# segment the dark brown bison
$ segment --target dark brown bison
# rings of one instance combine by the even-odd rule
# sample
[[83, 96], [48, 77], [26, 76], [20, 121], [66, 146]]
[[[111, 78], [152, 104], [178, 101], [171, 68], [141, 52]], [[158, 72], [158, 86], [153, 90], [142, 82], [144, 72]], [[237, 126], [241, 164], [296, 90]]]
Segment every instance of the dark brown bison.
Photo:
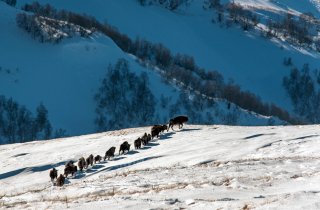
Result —
[[65, 167], [69, 166], [73, 166], [74, 164], [75, 163], [71, 160], [69, 161], [65, 164]]
[[124, 142], [120, 145], [119, 154], [120, 156], [121, 150], [123, 155], [125, 151], [128, 151], [129, 153], [130, 148], [130, 144], [126, 141]]
[[51, 171], [50, 169], [49, 175], [51, 179], [52, 182], [55, 178], [56, 180], [58, 175], [57, 176], [57, 171], [54, 167]]
[[78, 166], [80, 171], [82, 172], [83, 171], [83, 167], [84, 169], [86, 165], [86, 162], [84, 158], [85, 157], [81, 157], [78, 161]]
[[163, 132], [168, 129], [168, 126], [166, 125], [162, 125], [161, 132]]
[[60, 176], [57, 178], [56, 185], [61, 187], [62, 186], [63, 186], [65, 182], [65, 178], [61, 173]]
[[147, 136], [147, 140], [148, 142], [151, 141], [152, 137], [151, 138], [151, 134], [148, 134]]
[[173, 131], [173, 126], [177, 124], [179, 125], [179, 129], [181, 129], [183, 127], [183, 123], [184, 123], [188, 121], [188, 117], [186, 116], [178, 116], [172, 119], [170, 119], [169, 124], [167, 131], [169, 131], [170, 127]]
[[116, 147], [111, 147], [111, 149], [110, 147], [108, 151], [106, 151], [104, 159], [104, 162], [108, 157], [108, 161], [111, 157], [114, 157], [114, 152], [115, 154]]
[[94, 157], [94, 162], [96, 165], [96, 162], [101, 162], [102, 158], [100, 155], [98, 155]]
[[89, 165], [93, 166], [93, 159], [94, 159], [92, 154], [87, 158], [86, 159], [86, 167], [84, 168], [88, 168]]
[[77, 166], [73, 165], [73, 163], [71, 164], [67, 164], [64, 170], [64, 176], [67, 177], [68, 177], [68, 176], [70, 173], [73, 177], [74, 175], [77, 171]]
[[134, 141], [134, 145], [135, 149], [141, 149], [141, 145], [142, 141], [140, 137]]
[[146, 132], [141, 138], [141, 141], [143, 145], [147, 145], [149, 141], [148, 140], [148, 136]]
[[155, 137], [159, 138], [159, 134], [161, 133], [162, 129], [162, 125], [154, 125], [151, 129], [151, 138], [153, 139]]

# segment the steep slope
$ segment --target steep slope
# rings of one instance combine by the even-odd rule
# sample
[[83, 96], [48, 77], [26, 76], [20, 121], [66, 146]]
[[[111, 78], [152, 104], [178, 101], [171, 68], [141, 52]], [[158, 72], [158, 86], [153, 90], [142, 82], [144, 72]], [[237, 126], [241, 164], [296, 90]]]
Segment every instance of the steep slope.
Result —
[[[52, 121], [53, 125], [66, 129], [69, 135], [88, 133], [94, 131], [94, 114], [95, 106], [93, 98], [107, 69], [109, 63], [113, 64], [120, 58], [125, 58], [129, 60], [131, 67], [136, 73], [140, 73], [144, 69], [137, 65], [132, 58], [122, 52], [109, 38], [98, 33], [96, 33], [88, 39], [77, 37], [65, 40], [60, 44], [51, 44], [41, 43], [33, 39], [26, 33], [17, 27], [15, 21], [15, 16], [19, 11], [11, 8], [0, 2], [1, 10], [0, 26], [7, 29], [0, 35], [1, 45], [1, 57], [0, 64], [4, 70], [1, 77], [1, 94], [12, 97], [28, 107], [33, 108], [42, 101], [49, 110], [49, 117]], [[154, 74], [149, 75], [153, 81], [151, 85], [156, 92], [161, 91], [166, 93], [170, 96], [174, 89], [160, 82], [159, 76]], [[11, 70], [9, 74], [4, 73], [6, 69]], [[163, 88], [156, 88], [160, 86]]]
[[[181, 92], [178, 88], [165, 82], [157, 72], [141, 66], [137, 63], [135, 57], [126, 54], [118, 48], [111, 39], [97, 32], [93, 33], [88, 39], [78, 36], [62, 40], [62, 42], [57, 44], [41, 43], [31, 38], [29, 34], [16, 26], [15, 17], [20, 11], [0, 2], [0, 26], [7, 29], [0, 36], [1, 47], [0, 52], [0, 64], [2, 68], [0, 80], [0, 94], [8, 97], [12, 97], [20, 103], [33, 110], [41, 102], [46, 106], [49, 112], [49, 118], [55, 128], [66, 129], [68, 135], [76, 135], [92, 133], [96, 131], [94, 123], [96, 106], [94, 98], [106, 73], [109, 64], [114, 65], [119, 58], [125, 58], [129, 63], [131, 71], [138, 75], [145, 71], [149, 77], [149, 86], [157, 101], [155, 117], [158, 123], [165, 123], [171, 117], [169, 109], [160, 105], [161, 94], [170, 99], [168, 106], [174, 106]], [[227, 110], [228, 101], [217, 101], [215, 107], [204, 109], [198, 117], [203, 117], [202, 123], [229, 123], [251, 125], [265, 125], [271, 122], [277, 124], [285, 123], [275, 118], [265, 117], [251, 113], [233, 106], [231, 110]], [[184, 114], [184, 110], [180, 109], [180, 113], [173, 114]], [[232, 122], [227, 118], [232, 117]], [[209, 112], [210, 118], [206, 118]]]
[[[3, 160], [0, 164], [0, 181], [1, 185], [0, 194], [0, 207], [10, 207], [16, 209], [28, 208], [53, 209], [69, 208], [76, 209], [90, 208], [97, 209], [101, 208], [140, 209], [162, 208], [167, 209], [185, 208], [200, 209], [238, 209], [243, 208], [270, 209], [319, 209], [320, 160], [318, 143], [320, 139], [319, 126], [238, 127], [185, 125], [183, 129], [163, 133], [159, 139], [155, 139], [146, 146], [139, 150], [132, 149], [128, 154], [118, 156], [119, 145], [126, 140], [133, 146], [133, 141], [145, 132], [149, 132], [150, 127], [128, 129], [84, 136], [61, 139], [0, 146], [0, 154]], [[52, 167], [56, 167], [63, 174], [64, 164], [69, 160], [77, 161], [82, 156], [87, 157], [91, 154], [96, 155], [103, 155], [112, 145], [117, 147], [115, 159], [98, 163], [73, 177], [69, 176], [65, 186], [61, 187], [52, 186], [48, 173]]]
[[[175, 12], [156, 6], [140, 6], [136, 0], [131, 0], [107, 1], [97, 0], [88, 2], [84, 1], [71, 1], [67, 2], [59, 0], [53, 2], [46, 0], [42, 0], [39, 2], [53, 4], [56, 8], [71, 10], [80, 13], [86, 13], [117, 27], [122, 32], [133, 38], [138, 37], [142, 37], [153, 42], [159, 42], [170, 48], [171, 51], [175, 53], [179, 52], [188, 54], [193, 56], [199, 65], [209, 70], [212, 69], [220, 71], [225, 77], [227, 82], [230, 78], [242, 86], [245, 90], [249, 90], [257, 94], [266, 102], [272, 102], [289, 110], [293, 109], [282, 85], [282, 79], [289, 74], [288, 68], [283, 66], [283, 59], [291, 57], [295, 65], [300, 68], [306, 63], [310, 64], [310, 70], [319, 67], [319, 54], [308, 50], [296, 48], [289, 45], [278, 40], [268, 40], [257, 34], [245, 32], [236, 27], [226, 28], [211, 22], [212, 18], [216, 16], [213, 11], [207, 10], [203, 10], [203, 5], [204, 1], [190, 1], [189, 6], [183, 7], [179, 10]], [[310, 1], [294, 3], [293, 1], [270, 1], [266, 0], [254, 1], [238, 0], [243, 5], [258, 8], [262, 11], [276, 11], [280, 12], [287, 11], [292, 11], [296, 14], [311, 11], [318, 17], [319, 13], [315, 6]], [[20, 5], [26, 2], [32, 2], [28, 0], [22, 0]], [[119, 17], [125, 10], [125, 15]]]

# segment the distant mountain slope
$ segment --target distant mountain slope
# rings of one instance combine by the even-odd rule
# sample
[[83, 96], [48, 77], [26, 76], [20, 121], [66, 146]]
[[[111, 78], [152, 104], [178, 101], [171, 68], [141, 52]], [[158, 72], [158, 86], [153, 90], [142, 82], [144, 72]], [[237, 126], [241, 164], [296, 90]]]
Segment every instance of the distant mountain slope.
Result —
[[[149, 86], [157, 101], [155, 116], [149, 123], [166, 123], [171, 116], [170, 107], [179, 110], [179, 114], [189, 113], [183, 108], [175, 107], [181, 93], [180, 89], [164, 81], [156, 70], [151, 70], [138, 64], [134, 56], [128, 55], [119, 49], [112, 40], [98, 32], [93, 33], [88, 39], [76, 35], [71, 38], [65, 38], [59, 44], [45, 43], [40, 43], [23, 30], [16, 26], [16, 14], [22, 11], [11, 7], [0, 1], [0, 27], [7, 29], [0, 36], [0, 64], [2, 68], [0, 80], [0, 94], [13, 98], [33, 110], [39, 103], [43, 103], [49, 111], [49, 118], [55, 128], [66, 129], [68, 135], [77, 135], [91, 133], [97, 131], [94, 122], [96, 116], [95, 111], [96, 105], [94, 97], [98, 90], [110, 64], [114, 65], [120, 58], [124, 58], [128, 61], [131, 71], [138, 75], [145, 71], [149, 78]], [[217, 100], [214, 107], [206, 108], [200, 112], [195, 112], [197, 119], [190, 119], [197, 122], [206, 123], [219, 123], [251, 125], [281, 124], [286, 123], [276, 118], [263, 116], [249, 112], [222, 100]], [[160, 105], [162, 95], [166, 97], [168, 101], [166, 106]]]
[[[170, 48], [171, 51], [175, 53], [179, 52], [188, 54], [194, 56], [195, 60], [201, 67], [217, 70], [222, 73], [225, 77], [233, 80], [246, 90], [249, 90], [258, 95], [266, 102], [272, 102], [289, 110], [293, 110], [291, 104], [282, 85], [282, 81], [283, 77], [289, 74], [288, 68], [283, 66], [283, 59], [291, 57], [295, 65], [300, 68], [306, 63], [310, 64], [311, 69], [318, 68], [319, 64], [319, 54], [308, 50], [296, 48], [277, 40], [270, 40], [263, 38], [258, 34], [253, 34], [243, 31], [236, 27], [226, 28], [210, 22], [215, 15], [211, 10], [203, 10], [203, 5], [204, 1], [190, 1], [189, 6], [183, 7], [175, 12], [156, 6], [140, 6], [136, 0], [102, 1], [103, 0], [73, 2], [40, 0], [41, 3], [49, 3], [60, 9], [65, 9], [94, 16], [102, 21], [106, 21], [110, 24], [116, 26], [122, 32], [133, 38], [138, 36], [154, 42], [159, 42]], [[309, 0], [305, 3], [294, 3], [291, 1], [235, 1], [245, 5], [254, 5], [262, 10], [275, 9], [282, 11], [287, 11], [291, 9], [298, 14], [309, 11], [314, 12], [317, 17], [319, 14], [314, 6]], [[31, 1], [25, 0], [19, 2], [19, 5]], [[125, 10], [125, 14], [120, 19], [119, 17]]]
[[[55, 44], [41, 43], [33, 39], [26, 33], [17, 27], [15, 21], [15, 16], [19, 11], [7, 6], [2, 2], [0, 2], [1, 9], [0, 20], [0, 24], [2, 28], [6, 28], [5, 32], [0, 35], [1, 44], [0, 55], [1, 53], [0, 65], [4, 69], [10, 69], [12, 73], [8, 74], [2, 73], [1, 80], [1, 94], [12, 97], [29, 107], [34, 107], [41, 102], [45, 104], [49, 111], [49, 118], [52, 119], [52, 124], [66, 129], [69, 134], [82, 134], [94, 131], [94, 116], [95, 104], [93, 98], [110, 63], [114, 63], [120, 58], [125, 58], [130, 60], [131, 68], [138, 73], [144, 69], [138, 65], [127, 55], [122, 52], [109, 38], [97, 33], [96, 33], [88, 39], [77, 37], [65, 40], [60, 44]], [[161, 84], [159, 76], [153, 74], [151, 75], [153, 82], [151, 86], [157, 87]], [[174, 89], [168, 86], [163, 84], [161, 89], [155, 89], [156, 91], [160, 90], [166, 92], [169, 96]]]

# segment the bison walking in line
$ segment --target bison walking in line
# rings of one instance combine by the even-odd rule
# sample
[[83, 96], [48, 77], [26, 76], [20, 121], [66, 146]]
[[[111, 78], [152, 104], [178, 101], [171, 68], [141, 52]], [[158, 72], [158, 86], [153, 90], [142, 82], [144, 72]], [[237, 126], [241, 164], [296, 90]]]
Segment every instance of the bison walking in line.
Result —
[[86, 167], [84, 168], [88, 168], [89, 165], [93, 166], [93, 158], [94, 160], [92, 153], [86, 160]]
[[159, 139], [159, 134], [161, 133], [163, 128], [162, 125], [154, 125], [151, 129], [151, 136], [152, 140], [154, 137], [158, 137]]
[[186, 116], [178, 116], [172, 119], [170, 119], [169, 124], [167, 131], [169, 131], [170, 127], [173, 131], [173, 126], [177, 124], [179, 125], [179, 129], [181, 129], [183, 127], [183, 123], [184, 123], [188, 121], [188, 117]]
[[52, 182], [55, 178], [56, 180], [58, 175], [56, 174], [58, 174], [56, 169], [54, 167], [51, 171], [50, 169], [49, 175], [51, 179]]
[[98, 155], [94, 157], [94, 161], [95, 165], [97, 161], [98, 162], [100, 163], [102, 159], [103, 158], [99, 155]]
[[106, 151], [104, 159], [104, 162], [108, 157], [108, 161], [111, 157], [114, 157], [114, 152], [115, 154], [116, 147], [111, 147], [111, 149], [110, 147], [108, 151]]
[[149, 142], [147, 133], [145, 133], [141, 138], [142, 143], [143, 145], [147, 145], [148, 143]]
[[134, 141], [134, 145], [135, 149], [141, 149], [141, 146], [142, 140], [140, 137]]
[[161, 131], [162, 132], [163, 132], [168, 129], [168, 126], [164, 124], [163, 126], [162, 124]]
[[120, 145], [119, 154], [120, 156], [121, 150], [123, 155], [125, 151], [128, 151], [129, 153], [130, 148], [130, 144], [126, 141]]
[[61, 173], [60, 176], [57, 178], [56, 185], [61, 187], [62, 185], [63, 187], [65, 180], [65, 178]]
[[78, 161], [78, 166], [80, 171], [82, 172], [83, 171], [83, 167], [84, 169], [86, 165], [86, 162], [84, 158], [85, 157], [81, 157]]
[[67, 163], [64, 170], [64, 176], [66, 177], [70, 174], [73, 176], [77, 171], [77, 166], [73, 165], [73, 161], [71, 161]]

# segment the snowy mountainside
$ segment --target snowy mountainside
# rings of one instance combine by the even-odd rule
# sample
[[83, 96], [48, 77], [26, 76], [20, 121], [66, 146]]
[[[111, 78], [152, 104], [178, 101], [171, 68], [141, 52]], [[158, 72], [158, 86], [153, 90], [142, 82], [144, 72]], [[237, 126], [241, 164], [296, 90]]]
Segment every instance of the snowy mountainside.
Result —
[[[94, 123], [96, 105], [93, 98], [98, 89], [107, 69], [109, 64], [114, 65], [119, 58], [125, 58], [129, 63], [131, 71], [137, 73], [146, 72], [149, 77], [150, 88], [159, 102], [162, 94], [171, 99], [168, 105], [173, 105], [179, 97], [181, 91], [176, 87], [163, 82], [159, 74], [139, 65], [133, 56], [125, 54], [112, 40], [100, 33], [96, 32], [92, 34], [87, 38], [75, 35], [69, 38], [63, 39], [59, 44], [41, 43], [31, 38], [29, 34], [16, 26], [16, 14], [22, 11], [11, 7], [0, 1], [0, 26], [7, 29], [0, 34], [1, 49], [0, 66], [4, 69], [12, 70], [10, 74], [3, 74], [0, 78], [0, 94], [13, 98], [27, 107], [33, 109], [37, 104], [42, 103], [46, 106], [49, 112], [49, 118], [53, 126], [66, 129], [68, 135], [76, 135], [92, 133], [96, 131]], [[231, 112], [226, 108], [228, 103], [218, 101], [213, 109], [202, 110], [203, 123], [230, 123], [250, 125], [266, 125], [271, 123], [280, 124], [285, 123], [275, 118], [260, 116], [232, 106]], [[165, 123], [171, 117], [167, 108], [163, 108], [158, 104], [155, 115], [158, 117], [159, 123]]]
[[[290, 126], [246, 127], [213, 125], [207, 126], [185, 125], [182, 130], [178, 130], [166, 132], [138, 151], [133, 149], [127, 154], [118, 156], [119, 145], [126, 140], [133, 145], [133, 141], [144, 133], [150, 131], [150, 127], [134, 128], [69, 138], [7, 145], [0, 146], [0, 154], [2, 158], [0, 170], [0, 206], [17, 209], [29, 208], [44, 209], [48, 208], [53, 209], [69, 208], [76, 209], [92, 208], [97, 209], [107, 206], [112, 209], [152, 209], [156, 208], [167, 209], [185, 208], [202, 209], [319, 209], [320, 170], [319, 165], [320, 160], [318, 143], [320, 134], [318, 125], [308, 126]], [[65, 185], [61, 187], [52, 186], [49, 176], [49, 170], [54, 166], [62, 174], [65, 162], [72, 160], [77, 161], [80, 157], [99, 154], [103, 155], [110, 146], [117, 146], [115, 159], [99, 163], [72, 178], [69, 176]]]
[[[60, 9], [65, 9], [94, 16], [101, 21], [106, 21], [110, 24], [117, 27], [120, 31], [128, 35], [132, 38], [141, 37], [153, 42], [163, 43], [174, 53], [185, 53], [194, 57], [199, 66], [209, 70], [214, 69], [222, 73], [227, 81], [231, 79], [241, 86], [244, 90], [248, 90], [258, 95], [266, 102], [272, 102], [290, 111], [293, 109], [289, 98], [282, 85], [283, 77], [289, 75], [289, 69], [283, 65], [284, 58], [290, 57], [299, 70], [305, 63], [309, 64], [311, 70], [319, 67], [319, 53], [302, 48], [296, 47], [276, 39], [269, 40], [257, 34], [246, 32], [236, 27], [227, 28], [211, 22], [216, 15], [213, 11], [203, 9], [204, 0], [198, 1], [189, 1], [187, 6], [183, 5], [179, 10], [173, 12], [158, 6], [140, 6], [137, 0], [101, 1], [103, 0], [73, 2], [41, 0], [40, 3], [49, 3]], [[313, 1], [277, 1], [261, 0], [257, 1], [237, 0], [236, 2], [244, 6], [256, 8], [260, 11], [285, 12], [291, 11], [297, 15], [306, 12], [311, 12], [319, 18], [319, 12]], [[30, 0], [19, 1], [19, 7], [27, 2], [33, 2]], [[126, 15], [121, 18], [118, 16], [125, 8]], [[224, 3], [231, 1], [220, 1]]]

